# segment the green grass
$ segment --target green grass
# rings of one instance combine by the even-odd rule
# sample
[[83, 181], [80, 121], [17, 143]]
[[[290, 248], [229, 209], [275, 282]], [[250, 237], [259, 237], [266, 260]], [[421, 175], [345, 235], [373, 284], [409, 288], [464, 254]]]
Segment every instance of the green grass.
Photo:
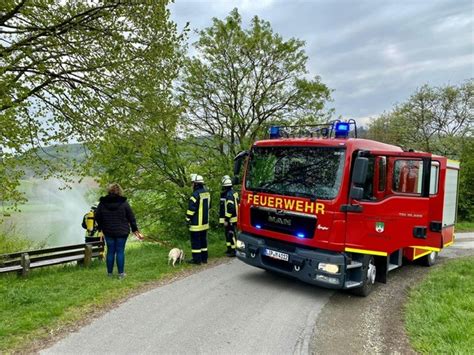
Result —
[[[0, 353], [22, 350], [27, 349], [32, 342], [48, 336], [50, 332], [67, 326], [86, 316], [92, 311], [101, 308], [125, 297], [148, 283], [157, 281], [187, 268], [194, 267], [184, 264], [173, 268], [167, 265], [167, 257], [170, 247], [160, 245], [156, 243], [129, 242], [127, 243], [125, 267], [127, 277], [123, 280], [106, 277], [106, 271], [105, 262], [95, 261], [90, 268], [84, 268], [74, 265], [66, 265], [37, 269], [33, 269], [29, 277], [25, 279], [19, 278], [15, 275], [4, 275], [0, 277]], [[209, 253], [211, 257], [221, 257], [225, 248], [223, 238], [213, 233], [209, 239]], [[191, 255], [189, 243], [179, 242], [173, 246], [184, 247], [188, 259]]]
[[474, 222], [462, 221], [461, 222], [457, 222], [455, 226], [455, 231], [458, 232], [474, 232]]
[[409, 300], [406, 306], [405, 314], [406, 328], [413, 348], [420, 353], [431, 354], [472, 354], [474, 347], [474, 257], [466, 257], [460, 259], [452, 260], [430, 272], [426, 279], [410, 293]]

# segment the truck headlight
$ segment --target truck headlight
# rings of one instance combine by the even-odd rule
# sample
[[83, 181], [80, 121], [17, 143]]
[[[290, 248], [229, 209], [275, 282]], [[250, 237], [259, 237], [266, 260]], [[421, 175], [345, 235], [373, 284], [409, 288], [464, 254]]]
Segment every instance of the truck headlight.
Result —
[[328, 263], [319, 263], [318, 266], [318, 270], [320, 270], [328, 273], [335, 274], [339, 273], [339, 265]]
[[246, 243], [240, 240], [237, 240], [236, 245], [237, 249], [244, 250], [245, 250], [246, 245], [244, 244]]

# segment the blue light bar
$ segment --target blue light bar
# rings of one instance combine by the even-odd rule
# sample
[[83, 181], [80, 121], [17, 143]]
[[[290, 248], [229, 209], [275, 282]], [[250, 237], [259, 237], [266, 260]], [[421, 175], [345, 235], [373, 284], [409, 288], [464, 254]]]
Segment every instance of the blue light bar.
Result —
[[270, 139], [276, 139], [280, 138], [280, 127], [276, 126], [271, 126], [270, 129]]
[[261, 225], [257, 225], [259, 224], [255, 225], [255, 226], [257, 229], [261, 229]]
[[349, 134], [350, 128], [350, 124], [345, 122], [337, 122], [335, 125], [335, 137], [338, 138], [347, 138]]
[[297, 233], [297, 237], [301, 238], [305, 238], [305, 234], [301, 233]]

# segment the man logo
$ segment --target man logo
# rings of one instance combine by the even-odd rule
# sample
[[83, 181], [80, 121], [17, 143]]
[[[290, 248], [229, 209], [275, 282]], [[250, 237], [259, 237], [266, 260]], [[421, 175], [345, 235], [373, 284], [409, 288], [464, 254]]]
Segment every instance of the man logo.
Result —
[[376, 222], [375, 224], [375, 228], [376, 232], [380, 233], [384, 232], [384, 222]]
[[291, 226], [292, 222], [291, 219], [281, 218], [280, 217], [268, 216], [268, 221], [272, 223], [289, 226]]

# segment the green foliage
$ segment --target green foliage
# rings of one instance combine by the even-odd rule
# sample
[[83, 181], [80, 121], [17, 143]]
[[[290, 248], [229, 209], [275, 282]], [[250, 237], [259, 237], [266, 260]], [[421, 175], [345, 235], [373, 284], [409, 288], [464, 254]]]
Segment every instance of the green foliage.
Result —
[[28, 250], [42, 247], [43, 245], [25, 239], [19, 238], [16, 234], [14, 230], [11, 230], [6, 233], [0, 231], [0, 254], [4, 254], [22, 251], [23, 250]]
[[470, 137], [465, 140], [461, 154], [461, 168], [459, 190], [459, 197], [458, 218], [461, 220], [470, 221], [474, 222], [474, 188], [473, 190], [474, 182], [474, 137]]
[[[33, 166], [36, 173], [45, 176], [52, 174], [64, 176], [71, 167], [62, 163], [57, 167], [58, 159], [45, 159], [43, 145], [66, 143], [72, 140], [97, 143], [105, 130], [131, 127], [130, 115], [138, 109], [137, 98], [140, 88], [134, 83], [149, 80], [148, 73], [160, 73], [161, 79], [154, 82], [156, 97], [162, 94], [161, 86], [168, 87], [177, 67], [170, 60], [180, 39], [175, 26], [169, 19], [168, 0], [123, 2], [119, 1], [33, 1], [5, 0], [0, 3], [0, 29], [3, 41], [0, 45], [0, 56], [2, 64], [0, 71], [0, 178], [2, 182], [1, 200], [19, 200], [18, 181], [22, 176], [22, 167]], [[77, 171], [84, 174], [87, 170], [80, 166]]]
[[[240, 150], [248, 148], [252, 141], [264, 133], [269, 122], [301, 119], [314, 122], [326, 116], [325, 104], [330, 97], [330, 90], [316, 78], [312, 80], [305, 79], [307, 58], [303, 50], [304, 42], [294, 39], [284, 40], [272, 30], [270, 24], [255, 17], [249, 29], [243, 29], [240, 14], [235, 10], [224, 20], [214, 19], [212, 26], [201, 31], [199, 40], [195, 45], [196, 57], [186, 60], [178, 45], [168, 52], [159, 52], [155, 58], [150, 58], [150, 67], [143, 79], [131, 82], [134, 108], [120, 126], [106, 129], [99, 144], [88, 145], [100, 167], [98, 173], [103, 184], [113, 181], [119, 181], [126, 189], [142, 228], [152, 237], [162, 239], [173, 238], [175, 234], [187, 236], [184, 215], [191, 192], [190, 173], [201, 174], [211, 191], [211, 225], [215, 229], [218, 219], [218, 207], [221, 189], [220, 180], [222, 175], [231, 175], [234, 155]], [[173, 90], [170, 84], [176, 77], [180, 66], [183, 70], [178, 88], [180, 101], [175, 103]], [[167, 77], [155, 63], [168, 55], [167, 63], [174, 68]]]
[[474, 183], [474, 113], [473, 109], [474, 91], [474, 83], [472, 79], [459, 86], [430, 87], [426, 84], [420, 88], [405, 102], [396, 106], [392, 111], [383, 114], [372, 121], [366, 134], [367, 138], [401, 146], [405, 148], [411, 148], [445, 156], [452, 159], [456, 159], [461, 161], [460, 185], [458, 214], [461, 219], [474, 221], [474, 194], [472, 190]]
[[411, 343], [416, 351], [425, 354], [470, 354], [474, 346], [474, 296], [474, 257], [468, 257], [454, 260], [432, 271], [424, 282], [415, 288], [410, 294], [410, 298], [405, 311], [406, 326]]
[[474, 98], [474, 81], [470, 80], [459, 86], [430, 87], [426, 84], [420, 88], [405, 102], [396, 106], [393, 110], [380, 116], [371, 122], [367, 134], [368, 138], [382, 141], [388, 143], [442, 155], [456, 159], [460, 158], [464, 138], [473, 136], [474, 130], [474, 112], [472, 108], [472, 102]]
[[[0, 353], [6, 353], [15, 350], [27, 349], [29, 345], [43, 338], [47, 338], [52, 333], [63, 329], [88, 315], [132, 294], [147, 284], [178, 274], [189, 268], [185, 263], [174, 268], [167, 265], [167, 256], [171, 246], [154, 243], [141, 243], [128, 241], [126, 251], [126, 260], [125, 269], [128, 277], [123, 280], [107, 278], [105, 263], [97, 261], [89, 268], [83, 268], [73, 265], [63, 265], [32, 270], [28, 279], [22, 279], [14, 275], [0, 275], [0, 282], [0, 333]], [[209, 236], [209, 254], [211, 258], [222, 257], [225, 242], [215, 236]], [[189, 243], [173, 243], [173, 247], [185, 248], [187, 255], [191, 255]]]
[[306, 79], [308, 58], [303, 48], [304, 42], [294, 38], [285, 40], [278, 34], [274, 33], [269, 22], [254, 16], [248, 29], [242, 28], [242, 18], [235, 8], [223, 21], [214, 17], [212, 26], [201, 30], [199, 40], [194, 44], [196, 55], [186, 61], [180, 89], [182, 102], [186, 107], [184, 119], [188, 135], [194, 137], [205, 136], [210, 138], [196, 146], [207, 149], [207, 157], [214, 159], [226, 159], [229, 166], [232, 158], [238, 151], [247, 149], [252, 142], [266, 132], [265, 128], [272, 122], [290, 121], [294, 124], [297, 120], [310, 118], [315, 122], [327, 117], [328, 113], [325, 109], [325, 105], [330, 98], [330, 90], [316, 77], [311, 80]]

